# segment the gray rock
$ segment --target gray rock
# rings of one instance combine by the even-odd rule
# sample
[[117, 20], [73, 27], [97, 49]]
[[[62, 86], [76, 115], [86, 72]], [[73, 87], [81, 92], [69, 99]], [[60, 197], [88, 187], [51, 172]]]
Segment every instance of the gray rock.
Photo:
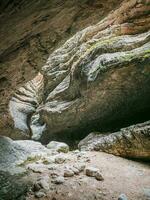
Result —
[[35, 193], [35, 197], [37, 198], [41, 198], [46, 196], [46, 194], [44, 192], [40, 191], [36, 192]]
[[98, 171], [95, 176], [95, 178], [99, 181], [103, 181], [104, 179], [99, 171]]
[[80, 151], [77, 149], [73, 151], [74, 154], [78, 154]]
[[[24, 140], [25, 141], [22, 140], [14, 141], [6, 137], [4, 137], [0, 136], [0, 190], [0, 199], [6, 200], [10, 200], [23, 199], [26, 194], [27, 191], [29, 186], [33, 184], [32, 182], [32, 178], [28, 179], [25, 179], [27, 174], [26, 171], [27, 169], [31, 169], [32, 171], [40, 173], [46, 170], [47, 170], [47, 165], [45, 165], [41, 163], [37, 164], [36, 162], [41, 160], [41, 158], [48, 157], [51, 151], [44, 147], [41, 143], [32, 141]], [[48, 189], [48, 188], [44, 182], [41, 184], [43, 188]], [[39, 184], [38, 186], [36, 185], [34, 189], [39, 191]]]
[[69, 168], [65, 168], [64, 171], [64, 177], [70, 177], [74, 176], [74, 174], [73, 170]]
[[84, 170], [86, 165], [83, 163], [77, 163], [72, 166], [80, 171], [79, 172], [85, 171]]
[[120, 194], [119, 198], [117, 199], [120, 200], [128, 200], [125, 194]]
[[144, 196], [148, 199], [146, 200], [150, 200], [150, 188], [145, 188], [143, 189], [144, 191]]
[[56, 170], [57, 168], [57, 164], [51, 164], [53, 165], [48, 165], [48, 169], [51, 170]]
[[41, 138], [42, 134], [46, 129], [46, 124], [43, 125], [43, 123], [41, 126], [40, 121], [40, 117], [38, 113], [34, 115], [33, 114], [31, 121], [31, 125], [32, 135], [32, 139], [35, 140], [39, 140]]
[[65, 180], [63, 176], [59, 176], [55, 178], [52, 182], [56, 184], [63, 184]]
[[79, 169], [75, 168], [76, 167], [71, 167], [71, 169], [74, 173], [74, 174], [78, 175], [80, 173]]
[[11, 139], [6, 137], [0, 136], [0, 170], [7, 171], [11, 172], [9, 173], [13, 173], [15, 172], [14, 168], [18, 174], [19, 170], [17, 169], [22, 168], [26, 169], [25, 168], [25, 167], [27, 164], [31, 164], [39, 160], [43, 157], [44, 158], [49, 157], [50, 151], [40, 143], [29, 140], [20, 140], [14, 141]]
[[98, 175], [99, 169], [98, 168], [92, 167], [86, 167], [85, 170], [85, 174], [88, 176], [92, 177], [96, 177], [97, 173]]
[[[96, 133], [92, 133], [82, 140], [79, 144], [79, 148], [84, 148], [91, 150], [101, 151], [112, 154], [130, 158], [150, 159], [150, 154], [149, 156], [150, 148], [150, 121], [134, 125], [124, 128], [119, 131], [113, 133], [105, 134]], [[141, 141], [141, 143], [138, 142]]]
[[26, 168], [33, 171], [33, 172], [37, 173], [41, 173], [47, 170], [48, 168], [43, 164], [39, 164], [33, 163], [31, 164], [27, 164]]
[[66, 161], [66, 157], [65, 157], [61, 154], [57, 155], [55, 157], [55, 163], [60, 164], [64, 163]]
[[49, 190], [49, 179], [46, 178], [42, 178], [42, 179], [38, 181], [38, 183], [41, 187], [42, 188], [45, 190]]
[[28, 190], [29, 182], [28, 182], [24, 180], [20, 177], [13, 175], [12, 175], [8, 172], [0, 171], [0, 199], [3, 200], [17, 200], [21, 199], [25, 200], [25, 197]]
[[35, 192], [39, 191], [41, 188], [41, 184], [40, 186], [39, 182], [35, 182], [37, 183], [34, 183], [32, 190]]
[[66, 144], [61, 142], [51, 141], [47, 146], [48, 149], [57, 150], [55, 151], [66, 153], [69, 151], [69, 146]]
[[42, 160], [43, 164], [47, 164], [46, 165], [55, 163], [55, 158], [53, 157], [46, 157]]

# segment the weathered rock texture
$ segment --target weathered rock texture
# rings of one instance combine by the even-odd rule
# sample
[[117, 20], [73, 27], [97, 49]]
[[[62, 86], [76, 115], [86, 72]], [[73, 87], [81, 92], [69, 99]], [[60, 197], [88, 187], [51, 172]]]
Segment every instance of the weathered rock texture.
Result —
[[[40, 101], [35, 100], [32, 94], [26, 98], [26, 104], [21, 100], [25, 97], [20, 93], [14, 96], [20, 100], [18, 105], [13, 103], [14, 98], [10, 102], [10, 108], [11, 114], [15, 122], [15, 127], [27, 132], [33, 133], [36, 125], [39, 127], [39, 136], [43, 130], [40, 126], [48, 128], [42, 136], [42, 142], [58, 134], [58, 138], [68, 133], [78, 135], [82, 133], [86, 134], [90, 131], [103, 129], [105, 130], [114, 127], [122, 126], [132, 122], [132, 118], [139, 120], [141, 113], [146, 119], [146, 110], [148, 114], [150, 95], [149, 91], [150, 87], [149, 65], [150, 57], [150, 45], [149, 40], [150, 36], [149, 27], [149, 1], [139, 1], [131, 0], [129, 1], [124, 1], [117, 10], [109, 14], [106, 18], [95, 25], [87, 28], [79, 32], [69, 40], [65, 44], [50, 55], [46, 64], [41, 71], [44, 83], [43, 92], [37, 92], [36, 96], [40, 96]], [[20, 118], [20, 112], [24, 116]], [[22, 103], [24, 110], [20, 107]]]
[[77, 138], [81, 137], [94, 130], [110, 130], [124, 126], [142, 120], [149, 118], [149, 113], [150, 107], [149, 103], [150, 97], [150, 78], [149, 74], [150, 70], [150, 35], [149, 28], [150, 24], [149, 7], [149, 1], [137, 1], [133, 0], [127, 1], [125, 0], [116, 11], [112, 12], [105, 18], [97, 24], [89, 27], [77, 33], [63, 45], [52, 53], [49, 57], [46, 64], [42, 67], [41, 71], [40, 78], [36, 78], [28, 83], [17, 91], [10, 101], [9, 108], [15, 123], [15, 127], [35, 139], [39, 139], [46, 144], [52, 138], [70, 137], [77, 136]]
[[30, 176], [30, 178], [27, 178], [27, 170], [24, 165], [20, 165], [25, 162], [26, 163], [34, 162], [38, 159], [42, 158], [42, 156], [47, 155], [48, 157], [49, 150], [44, 147], [44, 146], [37, 142], [24, 140], [20, 141], [14, 141], [9, 138], [0, 136], [0, 200], [24, 200], [27, 192], [30, 186], [34, 179]]
[[[123, 191], [127, 196], [129, 200], [147, 200], [149, 196], [149, 174], [150, 174], [148, 165], [125, 159], [101, 152], [81, 151], [77, 150], [66, 153], [59, 153], [54, 146], [54, 148], [48, 149], [38, 142], [27, 140], [22, 140], [14, 141], [5, 137], [0, 137], [0, 188], [0, 200], [33, 200], [37, 199], [36, 197], [44, 193], [45, 198], [40, 198], [52, 200], [56, 199], [63, 200], [92, 200], [99, 199], [103, 200], [114, 199], [118, 199], [118, 197]], [[61, 160], [62, 162], [57, 162]], [[26, 196], [27, 191], [28, 195]]]
[[125, 128], [124, 128], [117, 132], [105, 134], [96, 133], [92, 133], [89, 135], [79, 143], [79, 148], [89, 150], [93, 150], [100, 151], [112, 154], [129, 158], [136, 158], [141, 159], [150, 160], [150, 121]]
[[13, 124], [8, 114], [8, 103], [14, 91], [28, 81], [34, 78], [46, 61], [50, 53], [61, 45], [69, 38], [78, 31], [92, 24], [96, 23], [101, 19], [105, 17], [107, 13], [117, 6], [123, 0], [100, 0], [82, 0], [84, 1], [76, 0], [44, 0], [40, 1], [34, 0], [1, 0], [0, 3], [0, 54], [0, 124], [1, 134], [7, 135], [11, 137], [17, 137], [12, 134], [13, 130]]

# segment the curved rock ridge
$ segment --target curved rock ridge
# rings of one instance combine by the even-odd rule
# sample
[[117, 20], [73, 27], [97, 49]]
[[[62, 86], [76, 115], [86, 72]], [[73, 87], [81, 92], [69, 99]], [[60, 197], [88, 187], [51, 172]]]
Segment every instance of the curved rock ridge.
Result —
[[147, 122], [131, 126], [124, 128], [117, 132], [105, 134], [97, 133], [92, 133], [90, 134], [78, 144], [80, 149], [93, 150], [100, 151], [112, 154], [129, 158], [134, 158], [150, 160], [150, 121], [147, 121]]
[[1, 26], [0, 33], [0, 70], [1, 68], [0, 77], [0, 124], [1, 134], [12, 138], [16, 138], [14, 134], [10, 134], [13, 132], [13, 122], [9, 116], [8, 107], [9, 102], [16, 88], [20, 87], [28, 81], [33, 79], [41, 68], [45, 63], [48, 57], [52, 52], [63, 44], [67, 39], [71, 37], [77, 32], [92, 24], [96, 24], [108, 14], [111, 10], [117, 8], [122, 0], [91, 0], [86, 0], [82, 1], [78, 0], [55, 0], [57, 1], [49, 0], [38, 1], [32, 0], [27, 1], [21, 0], [0, 0], [0, 22]]
[[[92, 131], [97, 130], [102, 130], [106, 131], [125, 126], [142, 120], [146, 120], [150, 108], [149, 104], [150, 96], [149, 92], [150, 86], [150, 78], [149, 74], [150, 66], [150, 35], [149, 26], [150, 17], [148, 12], [150, 7], [148, 1], [125, 0], [116, 11], [112, 12], [104, 19], [97, 24], [89, 27], [77, 33], [62, 46], [51, 54], [48, 59], [46, 64], [42, 67], [41, 72], [43, 76], [44, 85], [42, 90], [36, 87], [36, 96], [31, 92], [31, 97], [26, 97], [26, 102], [23, 101], [22, 94], [17, 97], [17, 104], [14, 100], [14, 96], [10, 102], [10, 110], [15, 122], [15, 126], [25, 132], [29, 132], [34, 135], [31, 137], [46, 143], [52, 138], [71, 137], [75, 135], [80, 138]], [[41, 98], [44, 100], [37, 100], [37, 96]], [[141, 119], [141, 115], [144, 115], [143, 119]]]
[[42, 99], [43, 81], [43, 75], [39, 73], [35, 78], [27, 83], [16, 91], [9, 104], [9, 107], [10, 113], [14, 120], [14, 124], [15, 128], [19, 129], [23, 132], [25, 133], [26, 131], [29, 135], [31, 134], [30, 129], [30, 119], [33, 114], [36, 110], [36, 108], [42, 103]]

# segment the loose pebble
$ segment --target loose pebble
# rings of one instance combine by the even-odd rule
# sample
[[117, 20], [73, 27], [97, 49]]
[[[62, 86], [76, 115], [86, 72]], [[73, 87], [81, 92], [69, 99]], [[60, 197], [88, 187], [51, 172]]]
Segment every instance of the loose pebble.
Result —
[[128, 200], [125, 194], [120, 194], [119, 198], [117, 199], [120, 200]]

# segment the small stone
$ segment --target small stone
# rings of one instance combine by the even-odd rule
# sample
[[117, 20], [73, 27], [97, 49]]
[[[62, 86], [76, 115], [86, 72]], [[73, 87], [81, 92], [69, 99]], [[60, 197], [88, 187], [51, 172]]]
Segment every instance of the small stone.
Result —
[[74, 173], [74, 174], [78, 175], [80, 173], [79, 169], [75, 168], [76, 167], [71, 167], [71, 169]]
[[74, 173], [71, 169], [67, 168], [64, 170], [64, 177], [70, 177], [74, 176]]
[[41, 198], [46, 196], [46, 194], [44, 192], [40, 191], [39, 191], [35, 193], [35, 197], [37, 198]]
[[56, 170], [57, 168], [56, 164], [54, 165], [49, 165], [48, 168], [50, 170]]
[[39, 183], [41, 187], [42, 188], [46, 190], [49, 190], [49, 182], [47, 180], [43, 179], [39, 181]]
[[40, 184], [37, 182], [36, 182], [33, 187], [33, 191], [39, 191], [41, 188]]
[[80, 173], [81, 172], [84, 171], [85, 167], [85, 164], [79, 163], [80, 164], [75, 164], [73, 167], [78, 169]]
[[45, 165], [49, 164], [52, 164], [56, 161], [54, 160], [56, 159], [47, 157], [43, 159], [43, 164], [47, 164]]
[[78, 154], [80, 152], [78, 149], [76, 150], [73, 151], [74, 154]]
[[60, 164], [64, 163], [66, 159], [63, 155], [57, 155], [55, 158], [55, 163]]
[[49, 190], [49, 178], [47, 177], [43, 177], [41, 180], [41, 178], [37, 180], [37, 181], [34, 185], [34, 189], [33, 187], [34, 191], [39, 191], [40, 189]]
[[53, 180], [53, 183], [58, 184], [63, 184], [64, 182], [65, 181], [63, 176], [60, 176], [56, 178]]
[[144, 188], [143, 191], [144, 189], [144, 195], [148, 198], [146, 199], [150, 199], [150, 188]]
[[117, 199], [120, 200], [128, 200], [125, 194], [120, 194], [119, 198]]
[[103, 181], [104, 179], [99, 171], [98, 171], [95, 176], [95, 178], [99, 181]]
[[66, 144], [61, 142], [51, 141], [47, 146], [48, 149], [56, 150], [58, 152], [68, 153], [69, 149], [69, 146]]
[[54, 178], [58, 177], [59, 176], [59, 172], [54, 170], [54, 171], [51, 172], [51, 177]]
[[88, 176], [92, 177], [96, 177], [96, 175], [99, 171], [99, 169], [97, 168], [91, 167], [87, 167], [85, 170], [85, 174]]
[[29, 169], [36, 173], [41, 173], [45, 171], [46, 171], [47, 168], [46, 168], [44, 164], [40, 164], [32, 163], [33, 164], [29, 164], [25, 167], [27, 167], [27, 169]]

